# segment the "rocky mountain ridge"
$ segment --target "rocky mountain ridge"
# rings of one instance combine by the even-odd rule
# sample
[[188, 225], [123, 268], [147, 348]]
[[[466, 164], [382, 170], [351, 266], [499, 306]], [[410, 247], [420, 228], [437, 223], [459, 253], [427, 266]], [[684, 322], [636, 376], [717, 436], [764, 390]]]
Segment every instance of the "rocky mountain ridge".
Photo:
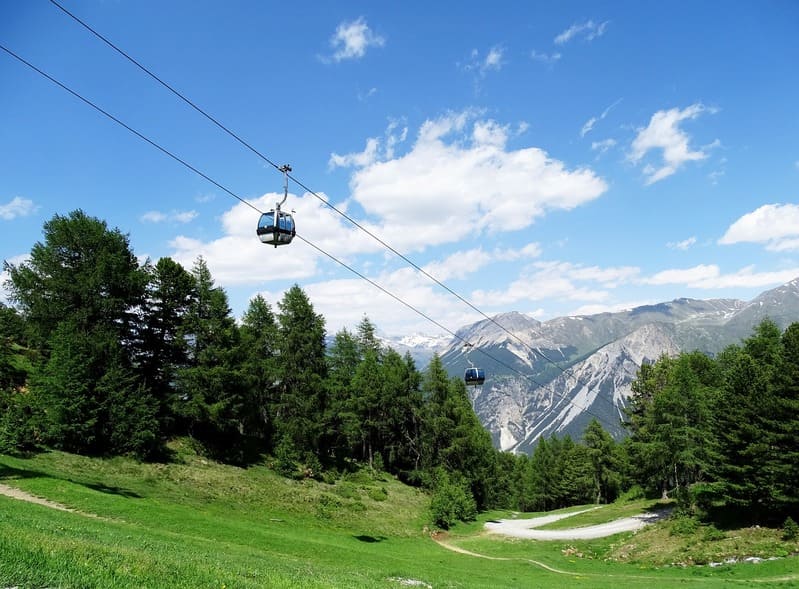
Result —
[[799, 318], [799, 278], [762, 294], [748, 302], [732, 299], [701, 300], [683, 298], [615, 313], [556, 318], [543, 323], [520, 313], [504, 313], [459, 329], [457, 334], [474, 345], [467, 359], [461, 345], [453, 345], [439, 354], [451, 375], [462, 375], [469, 360], [486, 369], [487, 380], [483, 386], [470, 388], [475, 411], [499, 448], [519, 452], [530, 452], [540, 436], [568, 434], [578, 439], [588, 422], [595, 416], [618, 439], [625, 434], [620, 420], [631, 393], [630, 385], [642, 363], [653, 362], [662, 355], [697, 350], [713, 355], [749, 336], [756, 325], [768, 316], [783, 329]]

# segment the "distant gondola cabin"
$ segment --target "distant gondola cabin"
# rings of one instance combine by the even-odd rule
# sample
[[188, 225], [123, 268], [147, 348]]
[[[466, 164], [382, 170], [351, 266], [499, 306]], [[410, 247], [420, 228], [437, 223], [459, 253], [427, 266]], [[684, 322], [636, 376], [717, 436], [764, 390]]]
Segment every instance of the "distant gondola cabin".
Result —
[[466, 385], [475, 386], [483, 385], [485, 380], [485, 373], [484, 369], [480, 368], [471, 367], [466, 369], [465, 373], [464, 378]]
[[276, 246], [289, 244], [292, 240], [296, 233], [295, 223], [291, 214], [283, 212], [278, 209], [270, 211], [261, 215], [257, 229], [257, 233], [262, 243]]

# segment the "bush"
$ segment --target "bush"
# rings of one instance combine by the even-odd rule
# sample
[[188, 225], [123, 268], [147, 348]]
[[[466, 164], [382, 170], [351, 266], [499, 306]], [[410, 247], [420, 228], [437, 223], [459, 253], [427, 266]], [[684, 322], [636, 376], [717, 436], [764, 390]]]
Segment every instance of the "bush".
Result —
[[783, 529], [782, 538], [785, 541], [791, 541], [796, 540], [799, 536], [799, 525], [791, 517], [787, 517], [783, 525]]
[[704, 528], [703, 535], [703, 540], [708, 541], [717, 541], [722, 540], [726, 538], [726, 534], [722, 531], [717, 528], [713, 525], [709, 525]]
[[435, 525], [444, 529], [448, 529], [458, 521], [472, 521], [476, 518], [477, 512], [476, 503], [471, 493], [466, 486], [464, 481], [453, 481], [447, 476], [440, 476], [431, 503], [432, 518]]
[[637, 500], [646, 498], [646, 494], [644, 489], [639, 485], [633, 485], [631, 488], [621, 494], [617, 497], [616, 501], [621, 502], [625, 502]]
[[286, 477], [292, 477], [296, 478], [298, 474], [298, 469], [297, 465], [298, 457], [293, 445], [287, 437], [282, 437], [274, 451], [274, 461], [273, 466], [275, 471]]
[[674, 518], [669, 535], [687, 536], [692, 535], [699, 529], [699, 523], [694, 517], [678, 516]]
[[356, 486], [350, 483], [346, 482], [341, 482], [335, 486], [334, 491], [338, 496], [348, 499], [358, 499], [359, 495], [358, 490]]
[[368, 491], [368, 495], [372, 500], [377, 501], [385, 501], [388, 497], [388, 491], [384, 488], [370, 488]]

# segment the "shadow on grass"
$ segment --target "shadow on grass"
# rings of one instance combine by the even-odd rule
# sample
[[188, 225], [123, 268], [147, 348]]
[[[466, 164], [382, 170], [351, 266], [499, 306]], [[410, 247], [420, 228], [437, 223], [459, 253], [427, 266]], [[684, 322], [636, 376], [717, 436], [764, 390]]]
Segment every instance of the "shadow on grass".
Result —
[[73, 484], [80, 485], [92, 490], [108, 494], [116, 495], [128, 498], [142, 498], [142, 496], [135, 492], [130, 490], [114, 486], [110, 486], [97, 482], [91, 482], [76, 480], [72, 478], [61, 477], [39, 471], [32, 469], [22, 469], [13, 467], [6, 464], [0, 463], [0, 482], [7, 480], [14, 480], [38, 478], [43, 478], [66, 481]]
[[126, 489], [113, 486], [109, 486], [99, 483], [86, 483], [76, 482], [88, 488], [99, 492], [121, 496], [127, 498], [134, 498], [139, 499], [143, 497], [136, 492]]
[[676, 503], [672, 501], [658, 501], [652, 505], [643, 509], [646, 512], [657, 512], [670, 511], [674, 509], [676, 505]]
[[358, 535], [353, 537], [358, 541], [366, 543], [378, 543], [388, 539], [386, 536], [376, 536], [378, 537], [367, 535]]
[[28, 478], [49, 477], [47, 474], [34, 470], [21, 469], [12, 467], [5, 464], [0, 463], [0, 481], [5, 480], [24, 479]]

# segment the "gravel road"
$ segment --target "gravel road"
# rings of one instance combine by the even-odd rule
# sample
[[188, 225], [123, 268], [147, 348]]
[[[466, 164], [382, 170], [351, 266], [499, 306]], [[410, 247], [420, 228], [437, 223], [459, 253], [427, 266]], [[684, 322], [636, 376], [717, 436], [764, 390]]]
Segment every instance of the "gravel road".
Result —
[[536, 528], [558, 520], [601, 507], [597, 507], [576, 512], [552, 515], [528, 519], [505, 519], [486, 523], [485, 528], [490, 532], [514, 537], [541, 540], [570, 540], [599, 538], [625, 532], [634, 531], [662, 518], [667, 512], [646, 513], [631, 517], [623, 518], [603, 524], [576, 528], [556, 530], [540, 530]]

